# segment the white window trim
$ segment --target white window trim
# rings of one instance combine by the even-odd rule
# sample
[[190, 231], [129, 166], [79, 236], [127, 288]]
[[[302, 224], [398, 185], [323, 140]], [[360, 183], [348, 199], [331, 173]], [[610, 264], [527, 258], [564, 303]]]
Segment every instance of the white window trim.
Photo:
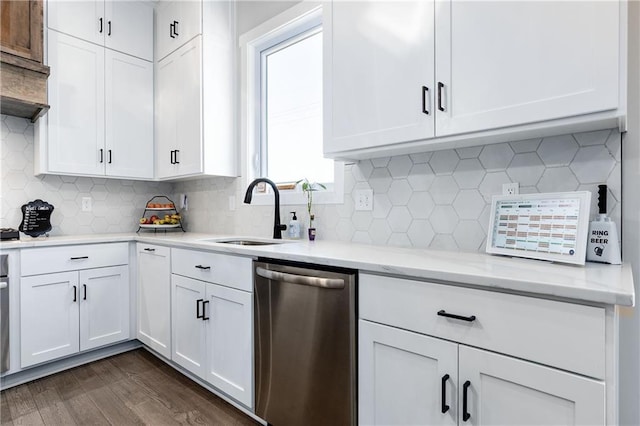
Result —
[[[286, 40], [301, 30], [309, 30], [322, 23], [322, 4], [317, 2], [303, 1], [240, 36], [239, 40], [241, 67], [241, 89], [240, 93], [241, 117], [241, 137], [243, 164], [243, 179], [244, 189], [255, 177], [255, 170], [259, 170], [260, 165], [261, 103], [260, 89], [261, 85], [260, 60], [260, 53], [266, 45], [272, 45], [278, 42]], [[334, 180], [333, 187], [326, 191], [319, 191], [314, 193], [314, 204], [340, 204], [344, 202], [344, 162], [334, 161]], [[307, 199], [299, 186], [294, 190], [280, 190], [280, 204], [285, 205], [293, 205], [306, 204]], [[263, 205], [273, 204], [273, 195], [269, 193], [261, 194], [255, 193], [252, 200], [252, 204]], [[290, 24], [296, 22], [296, 31], [291, 30]]]

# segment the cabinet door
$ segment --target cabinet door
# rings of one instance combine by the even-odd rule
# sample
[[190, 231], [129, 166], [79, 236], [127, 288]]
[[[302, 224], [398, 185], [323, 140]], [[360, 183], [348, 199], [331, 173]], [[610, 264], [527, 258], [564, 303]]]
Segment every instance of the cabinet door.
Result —
[[47, 24], [48, 28], [100, 45], [104, 44], [104, 36], [106, 32], [106, 21], [104, 15], [104, 0], [65, 1], [49, 0], [47, 3]]
[[79, 314], [78, 271], [22, 277], [20, 284], [20, 329], [21, 363], [22, 368], [79, 352]]
[[153, 178], [153, 63], [107, 49], [105, 49], [105, 85], [106, 109], [105, 122], [106, 174], [112, 176], [146, 178]]
[[171, 286], [170, 280], [171, 276], [170, 269], [170, 248], [139, 243], [137, 246], [138, 266], [138, 339], [155, 351], [167, 358], [171, 358], [170, 330], [171, 306], [170, 300]]
[[202, 32], [202, 1], [176, 0], [170, 1], [161, 1], [157, 9], [156, 22], [156, 58], [161, 59], [167, 56]]
[[205, 328], [206, 323], [204, 319], [203, 310], [205, 298], [205, 282], [192, 279], [172, 274], [172, 308], [171, 312], [172, 318], [172, 360], [188, 370], [201, 377], [205, 377], [206, 349], [205, 341], [206, 337]]
[[363, 425], [457, 425], [457, 391], [458, 353], [456, 344], [395, 328], [360, 320], [359, 325], [359, 423]]
[[43, 59], [42, 29], [43, 27], [43, 4], [42, 0], [29, 0], [25, 1], [2, 1], [2, 12], [0, 15], [1, 41], [1, 48], [2, 52], [6, 52], [27, 59], [42, 63]]
[[130, 335], [129, 322], [129, 281], [128, 266], [116, 266], [112, 267], [84, 270], [79, 272], [80, 326], [80, 350], [86, 350], [128, 339]]
[[327, 8], [324, 15], [324, 29], [325, 57], [325, 105], [324, 152], [333, 152], [372, 147], [427, 138], [434, 136], [434, 5], [432, 1], [377, 2], [362, 2], [340, 1]]
[[128, 1], [112, 0], [105, 3], [106, 29], [105, 34], [105, 46], [112, 49], [149, 61], [153, 61], [153, 10], [151, 6], [139, 1]]
[[156, 133], [158, 137], [156, 157], [157, 177], [162, 178], [197, 174], [202, 172], [202, 130], [201, 37], [197, 37], [158, 63], [157, 80]]
[[464, 383], [470, 381], [467, 391], [467, 411], [470, 415], [465, 424], [476, 425], [605, 425], [605, 383], [513, 358], [461, 345], [459, 349], [459, 384], [460, 388], [459, 409], [460, 417], [464, 417]]
[[488, 2], [443, 1], [436, 3], [436, 81], [442, 83], [443, 111], [436, 111], [436, 134], [441, 136], [554, 119], [614, 109], [618, 106], [619, 86], [619, 2], [544, 2], [534, 1]]
[[179, 75], [178, 82], [178, 92], [175, 98], [180, 101], [173, 112], [176, 116], [177, 151], [175, 158], [177, 165], [177, 175], [182, 176], [200, 173], [203, 171], [202, 162], [202, 64], [201, 37], [197, 37], [176, 51]]
[[178, 56], [173, 54], [159, 62], [156, 69], [156, 116], [155, 128], [156, 142], [155, 157], [156, 177], [163, 178], [174, 176], [177, 172], [173, 157], [173, 153], [176, 148], [177, 140], [177, 112], [180, 107], [179, 99], [180, 95], [178, 88], [179, 84]]
[[252, 297], [251, 293], [212, 284], [206, 284], [206, 304], [204, 312], [207, 324], [207, 367], [205, 380], [246, 406], [251, 408], [253, 403], [252, 328], [253, 321], [252, 312]]
[[56, 172], [89, 175], [104, 175], [104, 129], [104, 48], [88, 42], [53, 31], [48, 31], [48, 55], [51, 72], [48, 82], [48, 92], [51, 108], [48, 113], [48, 172]]

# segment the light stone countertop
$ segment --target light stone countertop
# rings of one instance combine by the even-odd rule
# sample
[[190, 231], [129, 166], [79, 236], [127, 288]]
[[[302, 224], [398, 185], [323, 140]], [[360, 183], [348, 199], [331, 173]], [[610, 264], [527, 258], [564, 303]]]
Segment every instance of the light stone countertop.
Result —
[[[369, 245], [330, 241], [283, 240], [282, 244], [259, 246], [242, 246], [203, 241], [209, 239], [242, 239], [242, 236], [169, 232], [156, 234], [148, 233], [106, 234], [31, 238], [22, 234], [20, 242], [0, 242], [0, 250], [80, 244], [135, 241], [181, 248], [207, 250], [253, 257], [261, 257], [356, 269], [362, 271], [415, 278], [437, 282], [446, 282], [491, 290], [499, 290], [593, 303], [633, 306], [635, 301], [634, 287], [630, 264], [612, 265], [588, 263], [584, 266], [558, 264], [542, 261], [489, 255], [482, 253], [472, 253]], [[245, 237], [260, 240], [265, 238]]]

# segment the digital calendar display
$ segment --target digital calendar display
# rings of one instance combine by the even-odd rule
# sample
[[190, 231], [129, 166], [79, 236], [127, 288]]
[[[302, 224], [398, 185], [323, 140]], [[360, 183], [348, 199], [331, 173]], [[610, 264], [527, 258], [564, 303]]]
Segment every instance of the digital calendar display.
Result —
[[490, 224], [490, 234], [487, 239], [487, 252], [492, 253], [578, 264], [584, 265], [591, 193], [587, 191], [580, 192], [539, 194], [493, 197]]

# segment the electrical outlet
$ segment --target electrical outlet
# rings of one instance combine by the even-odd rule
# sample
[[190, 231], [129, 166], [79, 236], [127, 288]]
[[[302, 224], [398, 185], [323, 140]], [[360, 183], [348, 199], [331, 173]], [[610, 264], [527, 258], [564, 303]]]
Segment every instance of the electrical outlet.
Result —
[[502, 195], [518, 195], [519, 193], [519, 183], [517, 182], [514, 182], [510, 183], [506, 183], [502, 185]]
[[92, 198], [90, 197], [82, 197], [82, 211], [85, 212], [91, 212], [92, 210]]
[[361, 190], [355, 190], [355, 210], [360, 211], [373, 211], [373, 191], [370, 189], [363, 189]]

